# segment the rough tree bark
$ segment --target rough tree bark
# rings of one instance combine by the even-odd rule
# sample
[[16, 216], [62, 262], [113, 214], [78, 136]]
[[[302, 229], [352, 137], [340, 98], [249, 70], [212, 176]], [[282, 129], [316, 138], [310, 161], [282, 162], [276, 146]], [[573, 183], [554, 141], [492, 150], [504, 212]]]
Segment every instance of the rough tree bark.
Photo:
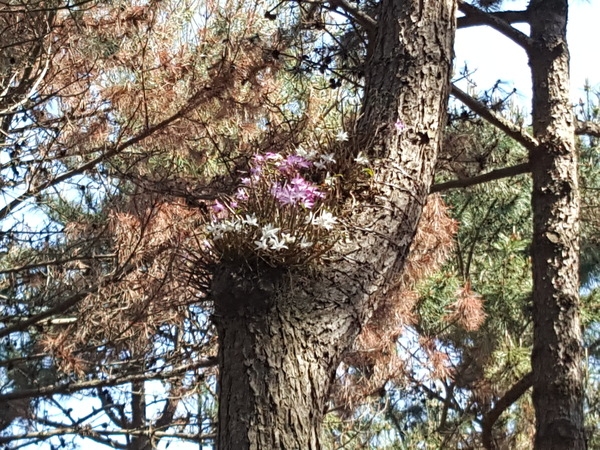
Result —
[[[320, 449], [320, 429], [335, 371], [344, 353], [350, 346], [380, 299], [394, 282], [404, 262], [432, 181], [436, 155], [445, 122], [455, 27], [455, 0], [381, 0], [378, 15], [379, 19], [370, 57], [366, 64], [366, 83], [363, 115], [358, 127], [365, 139], [360, 149], [369, 153], [374, 165], [373, 191], [367, 200], [354, 207], [349, 229], [349, 238], [338, 243], [327, 260], [317, 267], [301, 270], [221, 267], [213, 278], [214, 315], [219, 337], [219, 426], [217, 442], [219, 450], [268, 449]], [[401, 133], [394, 125], [398, 120], [407, 126]]]
[[541, 450], [586, 449], [583, 424], [582, 340], [579, 315], [579, 281], [578, 277], [579, 255], [579, 201], [577, 171], [577, 157], [574, 142], [574, 120], [569, 99], [569, 55], [566, 37], [568, 0], [531, 0], [529, 8], [533, 45], [529, 55], [533, 85], [533, 131], [540, 145], [529, 153], [533, 179], [533, 197], [534, 231], [532, 252], [533, 264], [534, 340], [532, 363], [534, 375], [533, 398], [536, 414], [535, 448]]

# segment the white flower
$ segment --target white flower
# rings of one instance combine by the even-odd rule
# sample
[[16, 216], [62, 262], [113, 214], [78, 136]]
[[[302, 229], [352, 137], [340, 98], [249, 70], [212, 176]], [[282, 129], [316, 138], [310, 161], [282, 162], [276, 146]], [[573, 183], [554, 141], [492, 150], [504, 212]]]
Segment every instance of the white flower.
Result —
[[221, 232], [221, 227], [219, 223], [212, 223], [206, 226], [206, 230], [209, 234], [213, 234], [217, 232]]
[[324, 184], [331, 187], [332, 186], [334, 186], [336, 181], [335, 177], [330, 176], [329, 172], [324, 180]]
[[316, 158], [318, 154], [315, 150], [308, 150], [304, 149], [301, 145], [296, 150], [296, 155], [310, 161]]
[[335, 163], [336, 161], [333, 153], [328, 153], [330, 154], [325, 154], [320, 156], [320, 160], [321, 162], [326, 164]]
[[296, 241], [296, 237], [295, 237], [290, 234], [286, 233], [282, 233], [282, 240], [286, 243], [293, 243]]
[[262, 227], [262, 239], [267, 239], [272, 238], [277, 239], [277, 234], [280, 230], [280, 229], [271, 224], [268, 224]]
[[332, 230], [337, 222], [337, 218], [327, 211], [323, 211], [320, 216], [312, 218], [311, 223], [313, 225], [323, 228], [327, 230]]
[[258, 227], [258, 220], [255, 215], [256, 214], [248, 215], [248, 213], [245, 217], [245, 219], [242, 219], [242, 222], [250, 226], [254, 226]]
[[215, 222], [206, 226], [206, 230], [211, 236], [213, 240], [218, 240], [223, 238], [225, 232], [230, 231], [229, 227], [226, 223], [220, 222]]
[[278, 251], [284, 249], [288, 249], [283, 239], [281, 241], [274, 238], [272, 239], [270, 239], [270, 241], [271, 249], [274, 250]]
[[357, 164], [362, 165], [369, 165], [370, 163], [369, 159], [365, 156], [363, 152], [360, 152], [354, 160]]
[[258, 241], [254, 241], [255, 244], [257, 249], [262, 250], [267, 250], [269, 249], [267, 241], [265, 238], [262, 238], [262, 239]]
[[257, 175], [253, 175], [250, 177], [246, 177], [241, 179], [241, 184], [245, 186], [252, 186], [259, 181], [260, 181], [260, 177]]
[[339, 142], [344, 142], [349, 140], [349, 136], [347, 132], [342, 130], [336, 135], [336, 140]]
[[226, 220], [221, 223], [221, 230], [224, 232], [236, 231], [240, 231], [242, 227], [242, 223], [240, 221], [236, 220]]
[[312, 164], [319, 170], [325, 170], [327, 168], [325, 164], [319, 161], [317, 161]]
[[264, 155], [264, 159], [266, 160], [279, 161], [283, 160], [283, 156], [281, 154], [272, 152], [266, 152]]
[[313, 243], [306, 240], [306, 236], [305, 238], [304, 236], [300, 242], [300, 248], [304, 249], [306, 248], [310, 248], [313, 244]]

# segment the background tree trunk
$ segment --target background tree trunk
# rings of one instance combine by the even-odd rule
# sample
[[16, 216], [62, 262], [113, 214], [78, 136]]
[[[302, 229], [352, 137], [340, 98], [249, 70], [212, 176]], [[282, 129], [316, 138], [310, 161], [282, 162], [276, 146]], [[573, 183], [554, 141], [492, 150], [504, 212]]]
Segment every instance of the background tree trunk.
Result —
[[533, 398], [536, 414], [536, 428], [535, 449], [585, 449], [583, 410], [582, 341], [579, 313], [579, 197], [577, 175], [577, 157], [574, 142], [574, 121], [569, 96], [569, 57], [566, 35], [568, 0], [532, 0], [530, 4], [531, 34], [534, 44], [529, 56], [533, 81], [533, 130], [540, 145], [530, 153], [533, 181], [533, 198], [534, 228], [532, 254], [533, 261], [534, 343], [532, 361], [534, 375]]
[[[146, 396], [145, 381], [132, 382], [132, 397], [131, 401], [132, 413], [131, 428], [139, 431], [145, 429], [147, 420], [146, 413]], [[129, 446], [129, 450], [151, 450], [155, 448], [152, 444], [150, 437], [141, 435], [133, 438], [131, 443]]]
[[[364, 138], [360, 148], [347, 151], [363, 151], [371, 157], [375, 174], [370, 199], [354, 206], [349, 221], [349, 238], [339, 242], [323, 264], [311, 270], [252, 270], [223, 266], [214, 277], [215, 318], [220, 342], [219, 417], [218, 448], [222, 450], [259, 449], [319, 449], [320, 428], [332, 381], [343, 354], [348, 349], [376, 306], [377, 299], [392, 288], [404, 262], [429, 191], [442, 130], [445, 125], [449, 80], [452, 63], [456, 5], [454, 0], [382, 0], [378, 12], [379, 22], [367, 65], [364, 111], [358, 127]], [[405, 129], [400, 131], [395, 125], [398, 120]]]

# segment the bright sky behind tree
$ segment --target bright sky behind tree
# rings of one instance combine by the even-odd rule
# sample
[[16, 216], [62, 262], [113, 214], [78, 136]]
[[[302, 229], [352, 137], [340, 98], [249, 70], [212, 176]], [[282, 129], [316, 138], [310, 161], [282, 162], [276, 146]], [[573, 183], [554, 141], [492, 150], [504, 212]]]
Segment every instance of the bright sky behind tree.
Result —
[[[475, 71], [472, 78], [476, 81], [478, 90], [490, 89], [499, 79], [505, 83], [500, 86], [508, 93], [515, 87], [518, 95], [513, 100], [520, 106], [528, 109], [530, 105], [531, 91], [531, 79], [525, 51], [498, 32], [488, 27], [482, 26], [458, 30], [456, 40], [455, 77], [460, 72], [466, 61], [469, 71]], [[595, 0], [577, 0], [570, 3], [568, 35], [571, 58], [571, 89], [573, 101], [576, 102], [584, 96], [583, 88], [587, 79], [592, 89], [600, 89], [600, 46], [597, 39], [598, 22], [600, 18], [600, 2]], [[506, 1], [505, 9], [521, 10], [526, 8], [526, 0]], [[528, 34], [528, 25], [515, 26]]]

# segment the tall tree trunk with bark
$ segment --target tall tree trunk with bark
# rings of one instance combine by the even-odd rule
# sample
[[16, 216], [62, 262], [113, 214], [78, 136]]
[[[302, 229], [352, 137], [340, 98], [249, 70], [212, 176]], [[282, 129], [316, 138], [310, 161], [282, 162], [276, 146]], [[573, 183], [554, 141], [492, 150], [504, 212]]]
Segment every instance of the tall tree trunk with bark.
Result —
[[565, 449], [573, 450], [586, 448], [583, 424], [582, 340], [579, 313], [579, 199], [577, 173], [577, 157], [574, 142], [574, 120], [569, 98], [569, 55], [566, 37], [568, 0], [531, 0], [530, 5], [532, 48], [529, 56], [533, 82], [533, 130], [539, 144], [530, 154], [533, 179], [533, 195], [534, 231], [532, 253], [533, 262], [534, 342], [532, 361], [534, 375], [533, 398], [536, 414], [535, 448], [540, 450]]
[[373, 191], [368, 200], [354, 206], [347, 238], [339, 241], [325, 261], [311, 269], [257, 268], [222, 266], [214, 276], [215, 319], [219, 337], [219, 427], [217, 441], [219, 450], [268, 449], [320, 449], [320, 430], [336, 368], [380, 299], [393, 284], [403, 265], [431, 184], [437, 151], [445, 122], [455, 27], [455, 0], [382, 0], [378, 14], [379, 19], [370, 57], [367, 62], [364, 113], [358, 128], [365, 138], [360, 149], [371, 156], [374, 172]]

